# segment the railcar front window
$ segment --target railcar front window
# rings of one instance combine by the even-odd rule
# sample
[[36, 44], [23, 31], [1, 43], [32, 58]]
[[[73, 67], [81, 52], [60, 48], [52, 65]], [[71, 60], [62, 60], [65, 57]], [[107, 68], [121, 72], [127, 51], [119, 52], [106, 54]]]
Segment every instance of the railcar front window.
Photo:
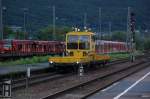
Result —
[[79, 49], [83, 49], [87, 50], [91, 47], [90, 46], [89, 38], [90, 40], [89, 36], [80, 36], [79, 39]]
[[78, 48], [82, 50], [86, 50], [90, 49], [90, 36], [84, 35], [76, 36], [78, 35], [70, 35], [68, 36], [67, 49], [78, 49]]
[[80, 38], [76, 35], [70, 35], [68, 36], [67, 49], [78, 49], [78, 38]]

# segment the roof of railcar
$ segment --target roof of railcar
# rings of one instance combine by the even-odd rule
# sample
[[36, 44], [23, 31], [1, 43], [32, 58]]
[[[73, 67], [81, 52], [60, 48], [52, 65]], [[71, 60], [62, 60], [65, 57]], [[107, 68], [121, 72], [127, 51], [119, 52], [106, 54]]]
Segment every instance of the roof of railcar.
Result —
[[90, 32], [71, 32], [67, 33], [67, 35], [94, 35], [94, 33]]
[[114, 41], [101, 40], [96, 40], [96, 42], [106, 43], [119, 44], [126, 44], [126, 42]]

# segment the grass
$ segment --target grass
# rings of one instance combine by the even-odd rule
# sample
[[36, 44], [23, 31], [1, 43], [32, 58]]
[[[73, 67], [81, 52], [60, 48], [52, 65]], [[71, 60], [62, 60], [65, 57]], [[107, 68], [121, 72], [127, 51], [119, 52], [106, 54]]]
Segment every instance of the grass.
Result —
[[16, 65], [29, 64], [33, 64], [37, 63], [48, 62], [48, 58], [51, 56], [35, 56], [31, 58], [23, 58], [16, 60], [12, 61], [14, 60], [5, 62], [0, 62], [0, 66], [9, 66]]
[[112, 60], [118, 59], [129, 58], [130, 54], [126, 53], [111, 53], [113, 54], [108, 54], [110, 55]]
[[[51, 56], [35, 56], [31, 58], [22, 58], [18, 60], [13, 61], [1, 62], [0, 61], [0, 66], [9, 66], [18, 65], [29, 64], [33, 64], [45, 62], [48, 62], [48, 58]], [[110, 55], [112, 60], [120, 59], [125, 58], [129, 58], [130, 56], [130, 54], [128, 53], [114, 53], [110, 54], [107, 55]], [[137, 51], [136, 50], [135, 55], [139, 55], [143, 53], [139, 51]]]
[[[111, 56], [112, 60], [121, 59], [125, 58], [129, 58], [130, 57], [130, 53], [110, 53], [112, 54], [108, 54]], [[135, 56], [141, 55], [142, 53], [142, 51], [136, 51], [135, 54]]]

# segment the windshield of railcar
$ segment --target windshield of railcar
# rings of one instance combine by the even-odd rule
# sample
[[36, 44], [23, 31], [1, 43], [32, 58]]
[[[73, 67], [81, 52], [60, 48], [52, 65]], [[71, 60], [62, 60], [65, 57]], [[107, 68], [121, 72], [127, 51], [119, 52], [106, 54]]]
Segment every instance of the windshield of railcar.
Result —
[[90, 39], [90, 36], [86, 35], [70, 35], [68, 36], [67, 49], [79, 49], [88, 50], [90, 47], [90, 41], [89, 43]]
[[67, 49], [78, 49], [78, 38], [80, 38], [76, 35], [70, 35], [68, 36]]
[[89, 40], [90, 42], [90, 37], [88, 36], [79, 36], [79, 49], [83, 49], [88, 50], [90, 47], [90, 43]]

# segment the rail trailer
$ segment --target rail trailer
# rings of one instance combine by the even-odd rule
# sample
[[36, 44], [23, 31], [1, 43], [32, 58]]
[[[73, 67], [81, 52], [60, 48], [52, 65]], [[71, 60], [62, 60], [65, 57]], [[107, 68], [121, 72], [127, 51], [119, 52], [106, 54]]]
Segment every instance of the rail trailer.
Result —
[[50, 67], [53, 67], [57, 69], [71, 69], [76, 71], [81, 65], [86, 68], [86, 67], [90, 66], [94, 66], [94, 64], [105, 64], [110, 61], [110, 56], [106, 54], [100, 55], [97, 54], [95, 48], [95, 41], [94, 36], [95, 34], [91, 32], [70, 32], [66, 34], [66, 56], [60, 57], [49, 57], [49, 63]]
[[99, 40], [96, 40], [96, 53], [102, 54], [117, 53], [125, 53], [129, 52], [129, 48], [126, 42], [114, 41]]

